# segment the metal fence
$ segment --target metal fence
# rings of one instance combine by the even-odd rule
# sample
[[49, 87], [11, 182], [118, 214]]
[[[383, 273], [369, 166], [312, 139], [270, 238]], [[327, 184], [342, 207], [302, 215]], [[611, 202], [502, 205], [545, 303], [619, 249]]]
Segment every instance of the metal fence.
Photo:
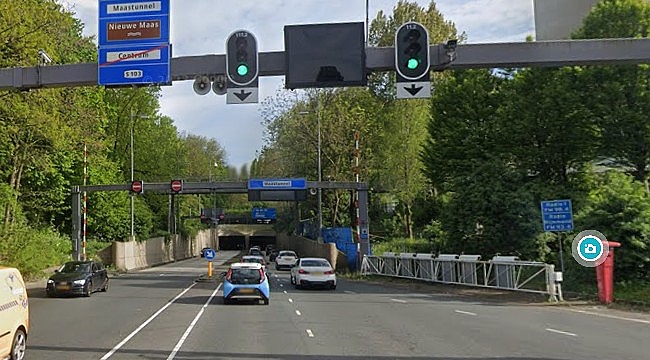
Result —
[[435, 257], [431, 254], [399, 253], [385, 253], [381, 256], [363, 256], [360, 272], [364, 275], [381, 275], [422, 280], [440, 283], [492, 288], [535, 293], [546, 294], [554, 301], [562, 300], [561, 288], [559, 284], [561, 280], [561, 273], [556, 273], [553, 265], [540, 262], [522, 261], [513, 256], [496, 256], [488, 261], [481, 261], [479, 255], [466, 255], [444, 254]]

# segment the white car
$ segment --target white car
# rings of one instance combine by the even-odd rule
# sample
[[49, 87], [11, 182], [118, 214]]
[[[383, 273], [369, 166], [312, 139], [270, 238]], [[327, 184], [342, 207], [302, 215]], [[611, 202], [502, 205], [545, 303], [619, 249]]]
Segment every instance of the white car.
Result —
[[294, 264], [295, 264], [298, 257], [294, 251], [282, 250], [284, 251], [280, 251], [275, 259], [276, 266], [276, 270], [280, 270], [282, 268], [292, 268]]
[[312, 286], [324, 286], [334, 290], [337, 282], [335, 272], [328, 260], [323, 258], [301, 258], [291, 270], [291, 283], [297, 288]]

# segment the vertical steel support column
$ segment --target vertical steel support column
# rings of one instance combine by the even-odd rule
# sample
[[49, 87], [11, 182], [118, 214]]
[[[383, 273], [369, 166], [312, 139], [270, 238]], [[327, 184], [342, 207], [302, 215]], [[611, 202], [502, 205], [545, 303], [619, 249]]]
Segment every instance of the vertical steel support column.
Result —
[[362, 258], [364, 254], [365, 255], [371, 255], [371, 249], [369, 239], [369, 230], [368, 207], [368, 189], [364, 187], [357, 190], [359, 199], [359, 212], [360, 234], [360, 254]]
[[81, 260], [80, 248], [81, 230], [81, 194], [79, 186], [72, 186], [72, 225], [71, 227], [72, 231], [71, 238], [72, 236], [72, 241], [73, 259], [79, 261], [77, 260]]

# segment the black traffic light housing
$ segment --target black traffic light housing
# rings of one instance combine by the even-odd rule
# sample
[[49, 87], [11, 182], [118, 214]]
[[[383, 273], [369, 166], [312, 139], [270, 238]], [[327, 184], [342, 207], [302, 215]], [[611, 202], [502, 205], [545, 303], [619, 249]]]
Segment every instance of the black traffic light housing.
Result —
[[259, 72], [258, 59], [259, 61], [258, 52], [257, 41], [255, 37], [251, 32], [244, 30], [239, 30], [232, 33], [228, 38], [226, 44], [226, 72], [228, 79], [232, 84], [243, 87], [253, 83], [257, 80]]
[[429, 37], [427, 29], [421, 24], [416, 22], [409, 22], [401, 25], [397, 30], [395, 37], [395, 63], [398, 76], [398, 83], [400, 77], [405, 80], [401, 82], [416, 81], [429, 81], [430, 60], [429, 49]]

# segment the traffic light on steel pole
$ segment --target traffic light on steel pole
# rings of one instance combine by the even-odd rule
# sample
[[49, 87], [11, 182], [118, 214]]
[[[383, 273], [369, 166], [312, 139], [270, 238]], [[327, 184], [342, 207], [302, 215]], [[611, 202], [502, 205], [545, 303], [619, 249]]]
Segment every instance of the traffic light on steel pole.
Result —
[[226, 44], [226, 70], [227, 76], [231, 83], [238, 86], [246, 86], [256, 81], [259, 73], [257, 40], [251, 32], [243, 30], [239, 30], [232, 33], [228, 38]]
[[399, 76], [408, 81], [425, 81], [429, 79], [430, 58], [429, 53], [429, 39], [428, 32], [423, 25], [415, 22], [409, 22], [402, 25], [397, 29], [395, 37], [395, 58], [396, 70]]

